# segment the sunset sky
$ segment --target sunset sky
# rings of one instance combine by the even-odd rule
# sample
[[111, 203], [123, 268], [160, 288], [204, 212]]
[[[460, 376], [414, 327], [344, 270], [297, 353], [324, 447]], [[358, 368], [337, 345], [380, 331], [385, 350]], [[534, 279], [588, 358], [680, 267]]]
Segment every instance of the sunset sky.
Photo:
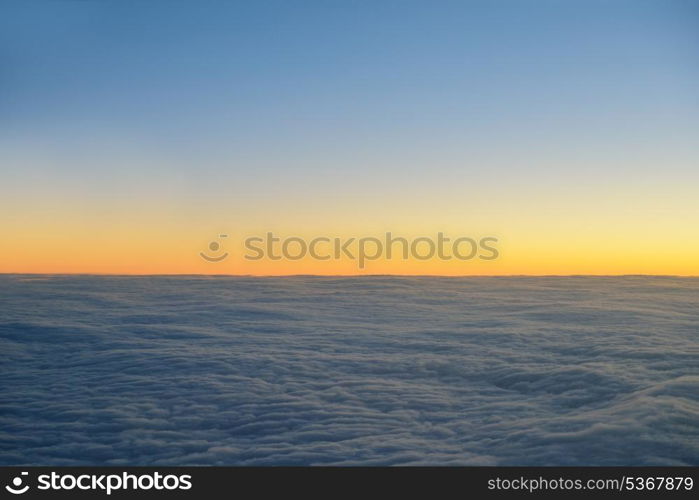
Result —
[[[662, 274], [699, 275], [699, 2], [685, 1], [320, 2], [95, 2], [59, 1], [2, 3], [0, 21], [0, 273], [227, 274]], [[497, 261], [373, 261], [362, 271], [352, 261], [245, 261], [242, 239], [270, 231], [282, 236], [382, 236], [387, 230], [405, 237], [432, 236], [440, 231], [455, 236], [496, 236], [501, 257]], [[231, 256], [221, 263], [207, 263], [198, 256], [221, 232], [230, 235], [221, 245]]]

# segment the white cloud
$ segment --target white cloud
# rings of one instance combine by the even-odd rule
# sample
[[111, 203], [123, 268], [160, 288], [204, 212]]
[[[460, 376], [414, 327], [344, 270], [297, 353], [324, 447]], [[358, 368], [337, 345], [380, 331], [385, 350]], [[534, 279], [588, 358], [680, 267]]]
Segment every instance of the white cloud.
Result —
[[0, 464], [159, 464], [325, 464], [630, 465], [699, 464], [699, 280], [662, 278], [494, 278], [490, 279], [392, 278], [337, 279], [155, 278], [62, 277], [33, 282], [6, 275], [0, 278]]

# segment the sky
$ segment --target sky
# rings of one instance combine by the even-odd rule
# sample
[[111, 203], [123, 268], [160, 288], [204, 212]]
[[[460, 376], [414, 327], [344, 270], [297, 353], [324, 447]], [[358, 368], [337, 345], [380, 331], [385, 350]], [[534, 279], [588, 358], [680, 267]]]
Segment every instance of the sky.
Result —
[[[173, 2], [3, 1], [0, 11], [0, 273], [209, 274], [441, 274], [445, 275], [564, 274], [699, 274], [699, 4], [691, 1], [423, 1]], [[246, 261], [241, 240], [270, 232], [284, 236], [375, 237], [388, 231], [408, 238], [437, 235], [498, 237], [499, 258], [493, 261], [375, 260], [361, 270], [352, 260]], [[207, 262], [198, 255], [215, 239], [230, 256], [219, 263]]]

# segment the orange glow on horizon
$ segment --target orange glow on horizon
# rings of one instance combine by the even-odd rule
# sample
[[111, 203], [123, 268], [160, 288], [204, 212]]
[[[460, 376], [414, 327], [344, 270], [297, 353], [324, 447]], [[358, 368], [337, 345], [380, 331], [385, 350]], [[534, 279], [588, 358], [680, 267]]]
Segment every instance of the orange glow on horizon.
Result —
[[[257, 207], [216, 200], [218, 205], [170, 200], [123, 200], [46, 197], [26, 200], [0, 199], [0, 224], [3, 230], [0, 252], [0, 273], [77, 274], [187, 274], [218, 275], [366, 275], [377, 274], [462, 276], [475, 275], [618, 275], [633, 274], [699, 276], [699, 234], [694, 230], [699, 224], [699, 205], [691, 186], [676, 187], [657, 185], [643, 189], [609, 185], [591, 204], [587, 192], [548, 190], [527, 197], [517, 191], [503, 192], [494, 202], [487, 193], [469, 198], [469, 205], [464, 205], [455, 187], [451, 197], [433, 198], [416, 206], [410, 199], [379, 205], [368, 200], [361, 204], [339, 199], [325, 210], [282, 197]], [[439, 231], [449, 236], [497, 237], [500, 256], [496, 261], [461, 261], [380, 259], [367, 262], [365, 270], [349, 259], [320, 261], [307, 258], [297, 261], [245, 260], [244, 238], [264, 234], [269, 230], [282, 237], [299, 236], [308, 241], [320, 235], [345, 238], [380, 237], [387, 232], [410, 239], [420, 236], [435, 237]], [[218, 234], [231, 235], [220, 247], [231, 255], [220, 263], [205, 262], [199, 255]]]

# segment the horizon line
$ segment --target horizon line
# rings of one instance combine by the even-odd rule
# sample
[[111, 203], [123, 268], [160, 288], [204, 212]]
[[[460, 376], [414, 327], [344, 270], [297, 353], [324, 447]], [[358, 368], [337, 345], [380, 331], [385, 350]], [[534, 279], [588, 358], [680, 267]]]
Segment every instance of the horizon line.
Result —
[[485, 274], [459, 275], [424, 274], [299, 274], [264, 275], [250, 274], [215, 274], [193, 273], [155, 273], [151, 274], [141, 273], [38, 273], [16, 272], [0, 272], [0, 276], [79, 276], [102, 277], [202, 277], [213, 278], [217, 277], [226, 278], [287, 278], [302, 277], [325, 278], [375, 278], [379, 277], [414, 278], [513, 278], [517, 277], [542, 278], [561, 278], [590, 277], [607, 278], [614, 277], [618, 278], [627, 277], [683, 278], [699, 278], [699, 275], [665, 274], [632, 273], [616, 274], [505, 274], [501, 275]]

